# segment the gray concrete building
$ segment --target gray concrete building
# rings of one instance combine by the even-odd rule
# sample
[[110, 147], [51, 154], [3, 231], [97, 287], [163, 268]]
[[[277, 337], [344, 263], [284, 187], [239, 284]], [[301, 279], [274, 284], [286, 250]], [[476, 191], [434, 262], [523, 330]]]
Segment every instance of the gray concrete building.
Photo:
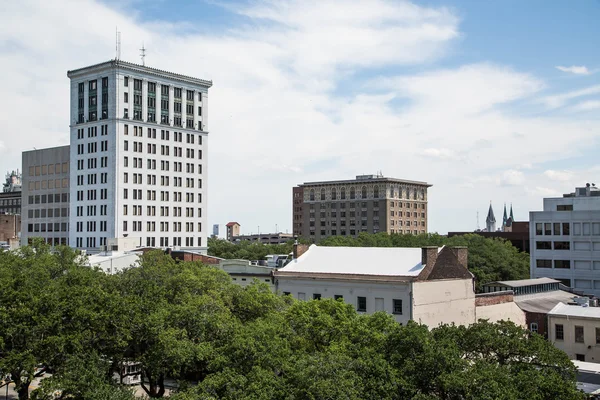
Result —
[[27, 245], [33, 237], [42, 237], [49, 245], [69, 245], [70, 171], [70, 145], [51, 148], [22, 152], [22, 164], [23, 168], [21, 200], [22, 204], [21, 235], [21, 245]]
[[600, 296], [600, 190], [592, 184], [588, 184], [584, 187], [579, 187], [572, 193], [566, 194], [558, 198], [544, 198], [543, 203], [543, 211], [530, 211], [530, 232], [531, 278], [538, 278], [547, 277], [559, 280], [566, 285], [584, 293]]
[[316, 241], [331, 236], [356, 236], [361, 232], [376, 233], [380, 232], [410, 234], [427, 233], [427, 189], [433, 185], [423, 182], [383, 177], [382, 175], [362, 175], [353, 180], [309, 182], [293, 187], [293, 235]]

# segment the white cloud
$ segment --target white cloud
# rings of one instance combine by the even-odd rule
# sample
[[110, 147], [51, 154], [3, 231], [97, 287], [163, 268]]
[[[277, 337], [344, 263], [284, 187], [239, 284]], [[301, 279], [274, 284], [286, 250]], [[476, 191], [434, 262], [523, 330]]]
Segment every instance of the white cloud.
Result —
[[544, 97], [538, 100], [540, 102], [550, 109], [560, 108], [567, 104], [569, 101], [577, 98], [582, 97], [598, 94], [600, 93], [600, 85], [596, 85], [589, 87], [568, 92], [561, 94]]
[[543, 175], [550, 179], [556, 181], [569, 181], [573, 179], [573, 173], [569, 171], [563, 170], [564, 171], [550, 170], [546, 170]]
[[504, 172], [501, 176], [499, 180], [500, 185], [507, 186], [513, 186], [522, 185], [525, 181], [525, 177], [523, 172], [513, 169]]
[[[201, 31], [172, 22], [142, 20], [130, 9], [113, 9], [90, 0], [48, 2], [30, 0], [6, 3], [0, 28], [1, 88], [12, 96], [0, 98], [3, 132], [11, 132], [10, 140], [3, 138], [7, 150], [0, 159], [1, 170], [19, 168], [22, 150], [68, 143], [69, 82], [65, 71], [114, 58], [114, 30], [106, 27], [118, 26], [123, 38], [122, 59], [137, 62], [142, 40], [148, 49], [146, 61], [149, 66], [213, 80], [214, 85], [209, 91], [208, 204], [209, 225], [237, 220], [245, 226], [270, 226], [291, 229], [292, 218], [291, 187], [301, 182], [328, 179], [342, 179], [383, 170], [386, 176], [431, 182], [430, 230], [464, 230], [475, 224], [466, 215], [490, 201], [512, 201], [523, 215], [540, 200], [528, 197], [520, 185], [526, 176], [514, 167], [525, 162], [538, 165], [578, 154], [600, 130], [599, 122], [576, 118], [518, 117], [504, 110], [510, 102], [528, 98], [546, 85], [537, 77], [502, 65], [479, 62], [454, 68], [435, 69], [434, 65], [450, 51], [461, 34], [458, 17], [449, 9], [424, 7], [405, 2], [321, 1], [255, 2], [234, 10], [244, 22], [238, 26]], [[531, 187], [546, 187], [543, 175], [526, 175]], [[375, 92], [368, 77], [374, 68], [382, 73]], [[423, 155], [453, 161], [449, 169], [445, 163], [424, 162]], [[402, 72], [406, 66], [424, 72], [408, 74]]]
[[590, 101], [586, 101], [578, 103], [571, 107], [572, 112], [573, 111], [585, 111], [596, 110], [600, 109], [600, 100], [588, 100]]
[[457, 153], [450, 149], [444, 148], [428, 148], [423, 151], [423, 155], [430, 158], [434, 158], [444, 160], [457, 160], [461, 158]]
[[564, 72], [572, 73], [578, 75], [587, 75], [591, 74], [591, 73], [586, 66], [572, 66], [568, 67], [562, 66], [556, 66], [557, 69]]

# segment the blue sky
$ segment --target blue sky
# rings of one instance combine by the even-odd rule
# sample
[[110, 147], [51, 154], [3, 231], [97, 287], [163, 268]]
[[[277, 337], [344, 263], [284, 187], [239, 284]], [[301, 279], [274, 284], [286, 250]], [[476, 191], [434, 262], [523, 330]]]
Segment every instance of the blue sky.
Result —
[[18, 168], [22, 150], [68, 143], [68, 89], [67, 70], [113, 58], [115, 25], [123, 32], [122, 58], [137, 63], [142, 42], [147, 48], [147, 65], [215, 81], [209, 93], [209, 203], [209, 225], [237, 220], [246, 234], [260, 230], [291, 229], [291, 186], [307, 181], [342, 179], [382, 170], [386, 176], [432, 182], [430, 193], [430, 231], [475, 230], [477, 211], [483, 217], [491, 200], [499, 216], [503, 203], [513, 203], [517, 220], [527, 219], [529, 210], [539, 210], [544, 196], [560, 195], [597, 178], [600, 168], [597, 155], [600, 133], [600, 23], [600, 0], [563, 1], [366, 1], [269, 1], [235, 2], [149, 0], [107, 1], [82, 0], [77, 2], [29, 0], [1, 6], [5, 22], [0, 28], [1, 85], [11, 96], [0, 101], [4, 133], [0, 138], [0, 169]]

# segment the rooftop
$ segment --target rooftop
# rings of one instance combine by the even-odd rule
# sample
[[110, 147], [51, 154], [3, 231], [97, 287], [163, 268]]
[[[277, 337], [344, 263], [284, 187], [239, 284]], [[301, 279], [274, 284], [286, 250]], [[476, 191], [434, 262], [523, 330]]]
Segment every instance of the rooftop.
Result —
[[421, 248], [402, 248], [392, 247], [388, 248], [352, 247], [329, 247], [312, 245], [301, 257], [294, 259], [278, 271], [283, 272], [295, 272], [329, 274], [340, 274], [373, 276], [398, 276], [417, 277], [424, 267], [421, 262]]
[[117, 67], [148, 74], [164, 76], [181, 81], [197, 84], [208, 87], [212, 87], [212, 81], [202, 79], [188, 76], [137, 64], [128, 62], [121, 60], [113, 59], [111, 60], [73, 70], [69, 70], [66, 75], [70, 78], [82, 74], [84, 74], [92, 70], [98, 70], [106, 68], [112, 68]]
[[410, 184], [431, 187], [432, 185], [422, 181], [416, 181], [384, 177], [380, 175], [361, 175], [356, 177], [356, 179], [346, 180], [323, 181], [311, 182], [306, 182], [298, 186], [313, 186], [327, 184], [344, 184], [357, 183], [384, 182], [388, 182], [404, 184]]
[[225, 225], [229, 227], [232, 226], [236, 225], [240, 226], [240, 224], [236, 222], [230, 222]]
[[561, 290], [556, 290], [554, 291], [537, 293], [519, 296], [514, 296], [514, 301], [523, 311], [527, 312], [547, 314], [550, 311], [558, 304], [567, 303], [573, 301], [574, 294]]
[[562, 316], [574, 317], [596, 319], [600, 318], [600, 307], [585, 307], [577, 305], [569, 305], [562, 303], [558, 303], [547, 315]]
[[499, 281], [487, 283], [486, 282], [485, 286], [495, 285], [502, 285], [515, 288], [518, 287], [522, 287], [535, 285], [556, 283], [560, 283], [560, 281], [554, 279], [548, 278], [537, 278], [533, 279], [514, 280], [504, 281]]

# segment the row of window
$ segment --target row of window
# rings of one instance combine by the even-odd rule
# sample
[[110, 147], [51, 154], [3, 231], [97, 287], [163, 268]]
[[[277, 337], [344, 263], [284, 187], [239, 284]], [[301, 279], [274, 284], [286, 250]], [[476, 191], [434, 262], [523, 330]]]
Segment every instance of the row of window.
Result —
[[570, 242], [568, 241], [553, 241], [555, 242], [547, 241], [536, 241], [536, 249], [539, 250], [570, 250]]
[[65, 203], [69, 202], [70, 198], [69, 193], [55, 193], [57, 194], [39, 195], [32, 195], [28, 196], [28, 204], [36, 204], [57, 203], [61, 203], [61, 202]]
[[[368, 232], [368, 228], [362, 226], [360, 230], [352, 229], [348, 231], [344, 230], [339, 231], [335, 229], [329, 230], [320, 230], [320, 236], [335, 236], [339, 235], [344, 236], [348, 235], [353, 236], [357, 235], [357, 232]], [[395, 230], [394, 228], [390, 229], [390, 233], [405, 234], [412, 234], [416, 235], [421, 233], [422, 234], [426, 233], [426, 231], [422, 229], [420, 230], [412, 230], [408, 229], [404, 230], [400, 229]], [[315, 236], [316, 232], [312, 227], [309, 233], [311, 236]], [[379, 233], [379, 227], [374, 227], [372, 233]], [[298, 224], [298, 228], [301, 229], [302, 224]]]
[[36, 210], [30, 209], [28, 211], [28, 218], [32, 219], [33, 218], [50, 218], [69, 217], [69, 208], [50, 208], [48, 209], [44, 208], [42, 209], [34, 209]]
[[57, 179], [38, 181], [28, 181], [28, 191], [42, 190], [60, 188], [69, 188], [69, 180], [67, 177], [62, 179]]
[[[585, 331], [583, 326], [574, 326], [574, 341], [577, 343], [585, 343]], [[564, 326], [561, 324], [555, 324], [555, 340], [564, 340]], [[595, 344], [600, 344], [600, 327], [595, 327]]]
[[[202, 136], [186, 133], [186, 144], [195, 144], [202, 145]], [[172, 136], [174, 142], [183, 143], [183, 133], [174, 131]], [[143, 137], [143, 128], [140, 126], [133, 126], [133, 136], [138, 137]], [[157, 139], [157, 134], [155, 128], [147, 128], [147, 138], [152, 139]], [[166, 130], [161, 130], [161, 140], [170, 140], [170, 131]], [[125, 124], [124, 127], [124, 135], [129, 135], [129, 125]]]
[[[170, 217], [170, 212], [169, 214], [170, 206], [159, 206], [159, 216], [164, 217]], [[142, 216], [142, 205], [131, 205], [132, 215], [137, 216]], [[172, 209], [172, 217], [183, 217], [183, 208], [175, 206]], [[157, 216], [156, 206], [146, 206], [146, 216]], [[194, 207], [185, 207], [185, 218], [194, 218], [195, 216]], [[123, 215], [125, 216], [129, 215], [129, 205], [125, 204], [127, 205], [123, 205]], [[197, 217], [200, 218], [202, 217], [202, 208], [197, 208]], [[94, 213], [89, 213], [88, 211], [88, 216], [96, 214]], [[96, 207], [94, 206], [88, 206], [88, 210], [91, 207]], [[77, 207], [79, 217], [79, 207]], [[82, 211], [84, 209], [81, 206]], [[83, 214], [81, 211], [81, 215]]]
[[[418, 200], [416, 199], [425, 200], [425, 189], [417, 190], [403, 188], [401, 192], [401, 198], [404, 198]], [[375, 186], [373, 189], [372, 198], [380, 198], [382, 193], [385, 193], [385, 187]], [[368, 198], [368, 193], [367, 186], [362, 186], [360, 190], [360, 198], [364, 199]], [[326, 201], [327, 190], [324, 188], [321, 188], [318, 194], [320, 201]], [[338, 188], [335, 187], [330, 189], [331, 200], [338, 200]], [[350, 187], [349, 192], [349, 198], [353, 199], [357, 198], [357, 191], [355, 187]], [[346, 187], [339, 188], [339, 199], [343, 200], [346, 199]], [[390, 197], [395, 197], [397, 198], [400, 193], [399, 189], [390, 189]], [[310, 189], [309, 194], [309, 201], [315, 201], [315, 189]]]
[[17, 199], [1, 199], [0, 202], [0, 206], [4, 206], [19, 205], [21, 204], [21, 202], [20, 198], [15, 198]]
[[[330, 209], [334, 210], [338, 208], [343, 209], [349, 208], [353, 212], [355, 208], [360, 207], [362, 211], [367, 211], [368, 207], [368, 202], [349, 202], [331, 203], [320, 203], [319, 206], [320, 210]], [[421, 209], [425, 210], [426, 206], [425, 203], [414, 203], [408, 202], [404, 203], [400, 202], [397, 202], [398, 207], [402, 208], [404, 204], [404, 208], [410, 208]], [[373, 202], [373, 211], [379, 211], [379, 202]], [[309, 204], [309, 209], [313, 213], [317, 206], [313, 203]], [[391, 202], [391, 207], [394, 207], [395, 202]], [[303, 211], [299, 206], [298, 211]], [[300, 203], [294, 202], [294, 204], [302, 204]], [[398, 211], [399, 214], [402, 211]]]
[[[50, 237], [46, 238], [40, 237], [44, 239], [47, 244], [51, 246], [68, 245], [68, 237]], [[28, 238], [28, 244], [32, 245], [34, 237], [36, 236], [33, 236]]]
[[65, 222], [61, 223], [42, 223], [28, 224], [28, 232], [68, 232], [68, 223]]
[[[143, 143], [135, 141], [131, 143], [133, 143], [133, 152], [143, 153]], [[173, 156], [178, 157], [183, 157], [183, 148], [181, 147], [173, 146]], [[161, 155], [170, 156], [170, 147], [167, 145], [160, 145]], [[147, 146], [147, 154], [156, 154], [156, 145], [148, 143]], [[194, 149], [186, 148], [186, 158], [195, 158], [196, 150]], [[88, 153], [94, 153], [96, 148], [93, 145], [96, 143], [88, 143]], [[129, 141], [124, 139], [123, 144], [123, 151], [129, 151]], [[202, 159], [202, 150], [197, 149], [198, 159]], [[82, 146], [81, 148], [81, 153], [78, 144], [78, 154], [84, 154]], [[91, 150], [93, 151], [90, 151], [90, 145], [92, 145]], [[106, 147], [107, 149], [107, 142]]]
[[565, 236], [570, 235], [570, 223], [536, 223], [536, 235], [561, 235]]
[[[403, 314], [403, 303], [401, 299], [392, 299], [392, 308], [391, 312], [394, 314], [401, 315]], [[362, 312], [367, 312], [367, 297], [357, 296], [356, 307], [357, 311]], [[375, 311], [385, 311], [385, 299], [381, 298], [375, 298]], [[306, 294], [298, 291], [298, 299], [304, 301], [306, 300]], [[322, 296], [320, 293], [313, 293], [312, 298], [314, 300], [321, 300]], [[342, 295], [334, 295], [334, 300], [339, 300], [343, 301], [344, 299]], [[284, 292], [284, 295], [291, 295], [291, 292]]]
[[38, 166], [29, 166], [28, 171], [30, 176], [50, 175], [64, 173], [69, 173], [69, 165], [66, 161], [65, 163], [47, 164], [42, 165]]
[[[159, 221], [159, 232], [170, 232], [170, 225], [173, 232], [183, 232], [185, 226], [185, 232], [194, 232], [194, 224], [197, 224], [197, 232], [202, 232], [202, 222], [186, 222], [185, 224], [181, 222], [177, 222]], [[142, 232], [142, 221], [131, 221], [132, 230], [135, 232]], [[146, 232], [156, 232], [156, 221], [146, 221]], [[123, 221], [123, 231], [126, 232], [128, 231], [129, 225], [128, 221]]]
[[555, 269], [570, 269], [571, 267], [571, 260], [555, 260], [541, 259], [537, 259], [536, 262], [536, 267], [539, 268], [552, 268], [553, 264]]

